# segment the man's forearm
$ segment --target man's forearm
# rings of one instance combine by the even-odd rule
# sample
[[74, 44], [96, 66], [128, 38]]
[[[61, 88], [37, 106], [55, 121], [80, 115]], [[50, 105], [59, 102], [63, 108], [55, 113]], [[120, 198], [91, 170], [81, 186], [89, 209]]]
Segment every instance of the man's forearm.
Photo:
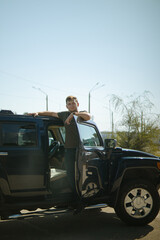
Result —
[[75, 112], [75, 115], [82, 118], [86, 121], [91, 119], [91, 115], [87, 112]]
[[41, 116], [47, 116], [58, 117], [58, 113], [49, 111], [46, 111], [42, 112], [31, 113], [28, 115]]

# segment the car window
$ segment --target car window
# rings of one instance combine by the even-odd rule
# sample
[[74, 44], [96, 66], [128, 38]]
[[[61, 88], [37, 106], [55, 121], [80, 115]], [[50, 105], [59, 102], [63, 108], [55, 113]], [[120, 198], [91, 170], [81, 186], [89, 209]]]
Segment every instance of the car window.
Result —
[[52, 131], [50, 130], [48, 130], [48, 144], [50, 147], [55, 140], [55, 138]]
[[79, 124], [78, 126], [79, 128], [80, 138], [84, 146], [101, 146], [100, 140], [97, 133], [95, 128], [89, 125]]
[[14, 124], [10, 123], [3, 123], [5, 124], [1, 124], [1, 140], [0, 145], [3, 146], [33, 146], [37, 145], [37, 137], [35, 124], [33, 124], [23, 123], [25, 124], [19, 123]]
[[60, 127], [59, 130], [61, 134], [63, 141], [64, 143], [65, 141], [65, 127]]

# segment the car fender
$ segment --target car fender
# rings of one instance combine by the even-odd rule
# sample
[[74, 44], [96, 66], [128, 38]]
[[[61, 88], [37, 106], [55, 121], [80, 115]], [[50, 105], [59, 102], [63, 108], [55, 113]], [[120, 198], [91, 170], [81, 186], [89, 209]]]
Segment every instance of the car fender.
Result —
[[125, 176], [128, 175], [131, 180], [132, 176], [129, 174], [134, 171], [135, 173], [133, 176], [133, 178], [139, 177], [136, 174], [136, 173], [140, 173], [142, 171], [140, 170], [148, 172], [146, 171], [152, 172], [157, 174], [153, 176], [156, 177], [157, 175], [157, 182], [158, 180], [160, 185], [160, 169], [158, 168], [158, 164], [160, 164], [160, 159], [147, 157], [122, 157], [118, 167], [116, 176], [115, 177], [114, 182], [110, 191], [112, 196], [114, 195], [114, 199], [115, 205], [119, 194], [119, 193], [122, 183], [124, 184], [125, 182]]

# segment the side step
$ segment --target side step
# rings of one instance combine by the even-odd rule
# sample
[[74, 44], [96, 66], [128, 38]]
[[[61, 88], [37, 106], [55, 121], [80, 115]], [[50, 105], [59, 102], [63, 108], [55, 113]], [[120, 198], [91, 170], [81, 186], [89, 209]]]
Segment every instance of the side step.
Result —
[[[17, 214], [9, 216], [8, 217], [7, 219], [22, 219], [32, 217], [37, 217], [43, 215], [45, 216], [49, 215], [58, 214], [62, 214], [66, 213], [73, 212], [73, 209], [71, 209], [65, 208], [67, 209], [61, 208], [49, 208], [51, 209], [47, 209], [43, 210], [41, 209], [34, 211], [29, 211], [23, 210], [22, 209], [21, 214]], [[103, 208], [107, 207], [107, 204], [98, 204], [96, 205], [92, 205], [85, 208], [85, 210], [89, 210], [94, 209]]]

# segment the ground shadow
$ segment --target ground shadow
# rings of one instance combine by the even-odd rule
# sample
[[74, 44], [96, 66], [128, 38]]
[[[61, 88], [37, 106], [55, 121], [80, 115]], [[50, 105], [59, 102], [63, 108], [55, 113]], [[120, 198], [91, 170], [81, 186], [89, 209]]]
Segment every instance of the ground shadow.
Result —
[[88, 210], [80, 214], [74, 216], [72, 212], [61, 214], [54, 214], [46, 213], [40, 214], [35, 217], [29, 217], [24, 219], [18, 220], [0, 221], [0, 234], [2, 240], [9, 240], [14, 239], [18, 240], [21, 239], [26, 240], [31, 239], [37, 240], [43, 239], [47, 240], [51, 239], [66, 240], [74, 239], [79, 240], [83, 239], [84, 240], [127, 240], [142, 239], [149, 233], [153, 230], [153, 227], [149, 225], [141, 227], [132, 227], [125, 224], [117, 217], [115, 213], [109, 213], [101, 211], [93, 210]]

